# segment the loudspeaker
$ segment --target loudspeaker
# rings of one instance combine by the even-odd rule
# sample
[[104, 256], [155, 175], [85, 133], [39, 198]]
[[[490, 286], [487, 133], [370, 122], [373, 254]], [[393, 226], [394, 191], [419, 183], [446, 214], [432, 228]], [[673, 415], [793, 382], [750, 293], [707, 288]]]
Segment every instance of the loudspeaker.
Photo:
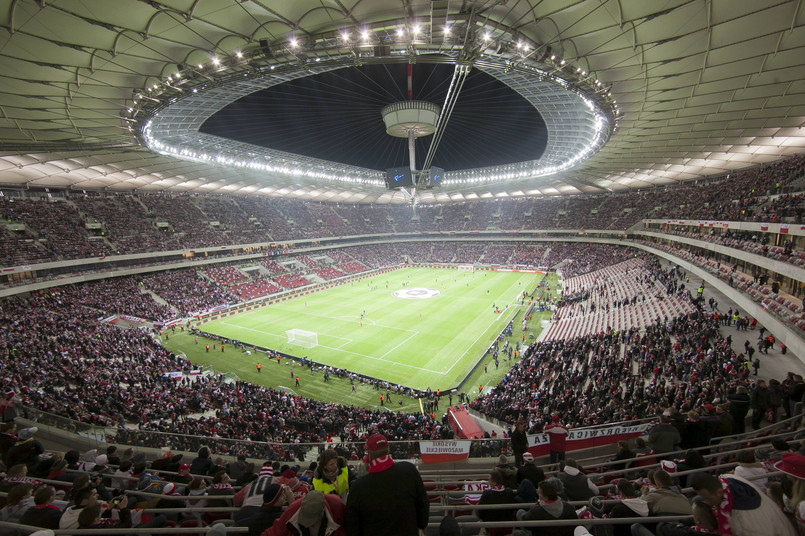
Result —
[[261, 52], [262, 51], [265, 56], [269, 57], [273, 55], [271, 49], [270, 42], [266, 39], [261, 39], [258, 41]]

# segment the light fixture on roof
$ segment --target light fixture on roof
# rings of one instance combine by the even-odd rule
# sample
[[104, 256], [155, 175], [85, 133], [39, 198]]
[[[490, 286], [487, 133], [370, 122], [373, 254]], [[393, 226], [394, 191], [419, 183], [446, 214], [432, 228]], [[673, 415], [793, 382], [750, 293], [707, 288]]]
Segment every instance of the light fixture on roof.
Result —
[[237, 58], [242, 58], [243, 56], [242, 52], [237, 50], [235, 54]]
[[369, 31], [367, 30], [363, 30], [361, 34], [364, 41], [368, 41], [370, 36]]
[[298, 43], [295, 37], [292, 37], [289, 42], [291, 48], [296, 48], [298, 45]]

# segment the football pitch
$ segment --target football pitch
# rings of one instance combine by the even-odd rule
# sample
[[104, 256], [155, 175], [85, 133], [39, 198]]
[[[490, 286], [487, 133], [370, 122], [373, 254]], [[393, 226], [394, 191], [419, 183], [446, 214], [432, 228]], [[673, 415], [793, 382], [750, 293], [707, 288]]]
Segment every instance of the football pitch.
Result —
[[[447, 389], [457, 386], [472, 369], [495, 338], [517, 313], [514, 332], [518, 334], [524, 308], [519, 299], [523, 291], [531, 292], [542, 278], [543, 274], [483, 271], [470, 272], [432, 268], [404, 268], [205, 323], [199, 328], [204, 332], [262, 347], [274, 349], [287, 354], [417, 389]], [[289, 343], [286, 331], [301, 330], [315, 334], [317, 345]]]

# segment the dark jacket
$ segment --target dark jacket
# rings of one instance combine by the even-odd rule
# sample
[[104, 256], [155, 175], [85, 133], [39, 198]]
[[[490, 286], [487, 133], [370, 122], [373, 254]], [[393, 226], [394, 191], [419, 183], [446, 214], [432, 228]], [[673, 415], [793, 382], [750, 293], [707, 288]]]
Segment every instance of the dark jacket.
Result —
[[681, 442], [681, 437], [678, 430], [672, 424], [666, 423], [659, 423], [652, 428], [648, 435], [648, 443], [654, 452], [658, 454], [667, 452], [671, 452], [675, 450], [677, 445]]
[[[515, 491], [508, 487], [498, 490], [488, 489], [483, 492], [477, 505], [506, 504], [511, 504], [515, 502]], [[494, 521], [510, 521], [514, 520], [516, 508], [510, 509], [484, 509], [475, 511], [475, 515], [483, 521], [493, 522]], [[507, 534], [511, 533], [511, 528], [486, 528], [487, 534], [491, 536]]]
[[29, 508], [24, 512], [19, 521], [20, 524], [28, 525], [45, 529], [55, 530], [59, 528], [59, 521], [62, 515], [62, 511], [58, 507], [51, 505], [37, 505]]
[[744, 420], [749, 411], [750, 407], [750, 397], [746, 394], [733, 393], [727, 395], [727, 399], [729, 402], [729, 413], [736, 419]]
[[690, 449], [709, 445], [709, 438], [704, 425], [701, 420], [697, 421], [687, 420], [685, 423], [685, 428], [680, 447], [684, 449]]
[[404, 462], [396, 462], [386, 470], [368, 474], [356, 479], [351, 483], [346, 512], [346, 531], [349, 536], [418, 536], [420, 530], [427, 526], [429, 514], [429, 502], [420, 474], [414, 465]]
[[517, 481], [518, 485], [525, 479], [529, 480], [536, 486], [545, 479], [545, 475], [542, 469], [533, 463], [524, 463], [523, 466], [518, 469], [517, 474]]
[[751, 391], [751, 408], [754, 410], [764, 411], [771, 407], [771, 391], [768, 387], [764, 388], [757, 387]]
[[9, 449], [5, 461], [8, 468], [18, 464], [25, 464], [30, 469], [40, 462], [40, 455], [44, 453], [44, 448], [40, 442], [32, 437], [25, 440], [18, 440], [13, 447]]
[[[574, 507], [566, 502], [560, 500], [549, 505], [537, 504], [523, 514], [517, 516], [518, 520], [525, 521], [538, 521], [564, 519], [578, 519]], [[575, 528], [574, 526], [547, 526], [543, 527], [534, 527], [530, 528], [532, 536], [573, 536]]]
[[566, 495], [570, 501], [586, 501], [595, 495], [588, 483], [588, 478], [585, 474], [580, 472], [574, 475], [562, 470], [557, 476], [564, 486]]
[[511, 433], [511, 437], [512, 449], [515, 454], [522, 454], [527, 450], [528, 446], [528, 442], [527, 435], [524, 429], [522, 432], [516, 429]]

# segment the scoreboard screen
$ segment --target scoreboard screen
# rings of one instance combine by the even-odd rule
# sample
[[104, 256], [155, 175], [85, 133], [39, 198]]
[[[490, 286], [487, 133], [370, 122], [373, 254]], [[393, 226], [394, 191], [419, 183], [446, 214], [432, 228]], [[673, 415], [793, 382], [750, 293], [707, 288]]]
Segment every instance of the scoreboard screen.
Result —
[[444, 169], [437, 167], [431, 167], [430, 172], [430, 181], [433, 187], [439, 187], [444, 176]]
[[409, 187], [413, 186], [413, 177], [409, 167], [401, 167], [399, 168], [390, 168], [386, 170], [385, 182], [388, 189], [394, 189], [402, 187]]

